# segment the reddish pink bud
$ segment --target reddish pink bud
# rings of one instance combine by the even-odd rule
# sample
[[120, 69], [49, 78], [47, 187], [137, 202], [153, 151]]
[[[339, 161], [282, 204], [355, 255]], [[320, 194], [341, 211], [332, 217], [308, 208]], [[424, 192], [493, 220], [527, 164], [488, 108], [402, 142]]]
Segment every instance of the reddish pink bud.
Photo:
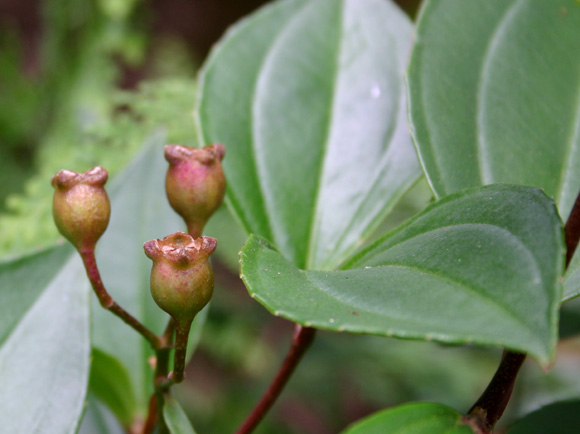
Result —
[[190, 234], [195, 237], [201, 236], [205, 224], [222, 203], [226, 187], [226, 182], [221, 163], [225, 154], [225, 147], [219, 143], [201, 148], [190, 148], [177, 145], [169, 145], [165, 147], [165, 158], [170, 163], [166, 178], [166, 192], [170, 203], [174, 210], [185, 220]]
[[209, 302], [213, 293], [214, 281], [214, 274], [209, 262], [210, 255], [214, 252], [217, 243], [216, 239], [209, 237], [202, 237], [195, 239], [190, 235], [182, 232], [177, 232], [160, 240], [153, 240], [144, 244], [145, 254], [154, 261], [151, 273], [151, 293], [156, 303], [176, 320], [179, 324], [190, 323], [198, 312]]
[[62, 170], [53, 177], [51, 182], [55, 190], [53, 201], [53, 215], [55, 223], [60, 233], [80, 251], [94, 248], [97, 242], [107, 228], [110, 216], [110, 202], [104, 186], [108, 178], [108, 171], [100, 167], [96, 167], [88, 171], [80, 174], [72, 171]]

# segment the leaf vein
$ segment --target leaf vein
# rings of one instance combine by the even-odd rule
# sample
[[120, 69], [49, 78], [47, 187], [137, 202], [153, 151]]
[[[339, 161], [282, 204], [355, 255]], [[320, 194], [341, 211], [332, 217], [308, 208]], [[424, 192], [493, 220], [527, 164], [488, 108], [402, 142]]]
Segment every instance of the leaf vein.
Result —
[[504, 12], [493, 32], [482, 58], [482, 65], [476, 92], [476, 120], [477, 142], [478, 158], [481, 181], [483, 185], [493, 183], [493, 175], [488, 162], [489, 160], [487, 150], [487, 138], [483, 127], [484, 121], [483, 96], [489, 74], [490, 64], [490, 60], [497, 49], [508, 27], [515, 15], [521, 5], [524, 4], [523, 0], [515, 0]]

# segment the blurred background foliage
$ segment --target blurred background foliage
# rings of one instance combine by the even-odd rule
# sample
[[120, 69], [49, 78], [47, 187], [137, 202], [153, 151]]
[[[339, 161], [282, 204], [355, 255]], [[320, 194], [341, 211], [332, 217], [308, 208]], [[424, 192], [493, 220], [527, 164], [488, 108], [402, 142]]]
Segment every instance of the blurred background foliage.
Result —
[[[53, 244], [60, 238], [52, 222], [50, 177], [63, 167], [80, 172], [100, 164], [108, 169], [112, 177], [128, 163], [146, 137], [158, 128], [166, 129], [170, 142], [195, 146], [193, 112], [196, 70], [228, 25], [260, 6], [265, 0], [217, 0], [209, 1], [149, 0], [0, 0], [0, 257], [14, 256]], [[414, 400], [440, 401], [465, 412], [483, 390], [498, 363], [501, 352], [496, 349], [461, 348], [365, 336], [321, 332], [279, 401], [256, 433], [335, 433], [351, 422], [378, 409]], [[285, 320], [273, 317], [248, 296], [237, 274], [237, 252], [245, 238], [224, 209], [214, 219], [207, 231], [226, 245], [215, 264], [218, 286], [199, 348], [190, 365], [186, 382], [176, 388], [176, 395], [193, 420], [199, 433], [233, 432], [263, 392], [287, 350], [293, 326]], [[557, 399], [578, 396], [580, 387], [576, 364], [580, 348], [577, 340], [569, 339], [561, 343], [558, 362], [547, 376], [532, 361], [526, 364], [503, 427], [517, 416]], [[383, 233], [423, 208], [432, 199], [427, 185], [422, 180], [404, 199], [378, 233]], [[420, 0], [397, 1], [413, 17], [416, 13]]]

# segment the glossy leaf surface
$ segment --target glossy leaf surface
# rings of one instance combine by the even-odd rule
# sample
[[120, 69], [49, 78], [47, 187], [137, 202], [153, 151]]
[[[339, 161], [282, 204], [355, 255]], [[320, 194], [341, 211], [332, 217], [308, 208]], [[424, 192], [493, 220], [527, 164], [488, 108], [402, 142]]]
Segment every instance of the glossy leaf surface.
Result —
[[[150, 138], [143, 150], [123, 173], [117, 177], [109, 190], [112, 204], [111, 224], [98, 246], [97, 259], [105, 286], [118, 303], [158, 335], [162, 334], [169, 317], [154, 302], [151, 296], [149, 286], [151, 262], [144, 254], [143, 243], [152, 239], [162, 238], [178, 230], [184, 230], [184, 224], [170, 207], [165, 195], [164, 182], [167, 164], [163, 157], [164, 135], [159, 133]], [[94, 347], [112, 357], [117, 358], [129, 374], [135, 400], [134, 415], [145, 416], [150, 395], [153, 391], [152, 382], [153, 371], [148, 361], [153, 354], [147, 342], [132, 329], [119, 319], [103, 309], [95, 298], [93, 305], [94, 324], [93, 329]], [[190, 351], [196, 343], [205, 317], [205, 309], [195, 320], [191, 332]]]
[[376, 413], [357, 422], [341, 433], [344, 434], [467, 434], [473, 434], [472, 430], [461, 421], [462, 415], [455, 410], [441, 404], [431, 403], [411, 403]]
[[2, 432], [18, 434], [41, 433], [75, 433], [82, 415], [88, 380], [90, 348], [89, 334], [89, 289], [81, 262], [68, 246], [60, 246], [36, 254], [0, 264], [0, 402], [0, 424]]
[[177, 401], [170, 395], [165, 397], [165, 404], [163, 410], [163, 416], [169, 430], [170, 434], [196, 434], [186, 414]]
[[553, 359], [557, 334], [557, 315], [562, 289], [558, 281], [563, 265], [562, 227], [553, 203], [539, 189], [517, 186], [495, 185], [465, 190], [443, 198], [358, 255], [339, 271], [301, 271], [262, 238], [252, 235], [241, 252], [241, 273], [250, 294], [272, 312], [301, 324], [325, 329], [455, 343], [471, 343], [502, 346], [529, 353], [545, 365]]
[[580, 105], [580, 55], [580, 9], [574, 0], [492, 0], [474, 3], [460, 0], [433, 0], [425, 3], [420, 18], [408, 76], [410, 115], [415, 142], [426, 173], [434, 190], [439, 197], [467, 187], [501, 182], [542, 187], [555, 200], [564, 220], [568, 215], [580, 188]]
[[266, 7], [231, 30], [213, 52], [202, 72], [197, 111], [202, 143], [220, 142], [226, 145], [227, 153], [224, 164], [228, 180], [227, 201], [247, 231], [268, 239], [298, 267], [312, 269], [333, 269], [356, 249], [419, 176], [420, 171], [409, 137], [402, 77], [410, 49], [412, 26], [407, 17], [390, 2], [381, 0], [289, 0]]
[[576, 400], [560, 402], [546, 406], [526, 416], [515, 424], [512, 428], [508, 430], [508, 434], [569, 434], [577, 431], [580, 424], [580, 401]]

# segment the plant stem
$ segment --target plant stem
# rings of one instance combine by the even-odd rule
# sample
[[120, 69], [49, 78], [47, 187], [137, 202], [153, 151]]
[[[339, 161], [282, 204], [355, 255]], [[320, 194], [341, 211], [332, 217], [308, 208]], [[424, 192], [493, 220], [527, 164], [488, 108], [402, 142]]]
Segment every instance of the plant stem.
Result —
[[96, 295], [102, 307], [110, 311], [117, 316], [143, 336], [150, 344], [153, 349], [157, 350], [163, 346], [161, 340], [152, 332], [134, 317], [117, 304], [107, 291], [102, 281], [97, 265], [93, 249], [79, 251], [88, 277]]
[[153, 394], [150, 399], [149, 404], [148, 411], [148, 415], [141, 434], [152, 434], [154, 431], [157, 424], [158, 416], [158, 400], [156, 394]]
[[167, 428], [164, 421], [163, 416], [164, 393], [172, 383], [167, 380], [168, 373], [169, 357], [173, 344], [173, 336], [175, 328], [175, 321], [170, 318], [161, 340], [163, 344], [161, 348], [156, 351], [154, 382], [155, 391], [151, 397], [145, 426], [143, 430], [143, 434], [152, 434], [159, 423], [159, 428], [158, 432], [161, 434], [167, 432]]
[[494, 376], [486, 389], [478, 400], [469, 411], [469, 416], [476, 419], [483, 428], [490, 432], [503, 413], [510, 399], [517, 375], [526, 357], [525, 354], [513, 352], [505, 352], [502, 360]]
[[167, 380], [168, 374], [168, 367], [169, 363], [170, 349], [158, 350], [157, 362], [154, 383], [155, 381], [155, 392], [152, 398], [156, 400], [157, 406], [158, 434], [163, 434], [169, 432], [163, 416], [164, 396], [164, 392], [167, 393], [169, 388], [173, 383]]
[[102, 307], [112, 312], [144, 337], [155, 351], [156, 355], [154, 383], [155, 383], [155, 392], [151, 397], [149, 402], [148, 415], [142, 430], [142, 434], [151, 434], [155, 431], [155, 427], [159, 425], [158, 433], [163, 434], [168, 432], [162, 416], [163, 406], [163, 393], [172, 383], [167, 377], [169, 357], [173, 344], [173, 335], [176, 323], [170, 319], [163, 335], [158, 337], [134, 317], [117, 304], [105, 288], [100, 275], [93, 249], [79, 250], [89, 280]]
[[253, 430], [263, 418], [280, 394], [301, 359], [314, 340], [316, 329], [296, 324], [290, 349], [284, 361], [276, 375], [261, 399], [241, 426], [236, 432], [236, 434], [250, 434]]
[[[494, 376], [486, 389], [478, 400], [469, 411], [467, 416], [468, 422], [473, 424], [483, 430], [483, 434], [490, 432], [502, 415], [508, 403], [519, 371], [526, 357], [525, 354], [513, 352], [506, 352]], [[567, 269], [578, 245], [580, 237], [580, 193], [579, 193], [564, 228], [566, 248], [566, 256], [565, 269]]]
[[169, 378], [176, 383], [181, 383], [184, 378], [185, 361], [186, 357], [187, 345], [189, 337], [189, 332], [191, 327], [192, 321], [181, 321], [177, 323], [175, 332], [176, 336], [175, 341], [175, 350], [173, 368], [172, 372], [169, 374]]
[[575, 203], [571, 212], [568, 218], [564, 229], [565, 233], [565, 240], [567, 249], [566, 254], [566, 268], [568, 267], [571, 261], [575, 251], [578, 245], [580, 237], [580, 192], [576, 199]]

